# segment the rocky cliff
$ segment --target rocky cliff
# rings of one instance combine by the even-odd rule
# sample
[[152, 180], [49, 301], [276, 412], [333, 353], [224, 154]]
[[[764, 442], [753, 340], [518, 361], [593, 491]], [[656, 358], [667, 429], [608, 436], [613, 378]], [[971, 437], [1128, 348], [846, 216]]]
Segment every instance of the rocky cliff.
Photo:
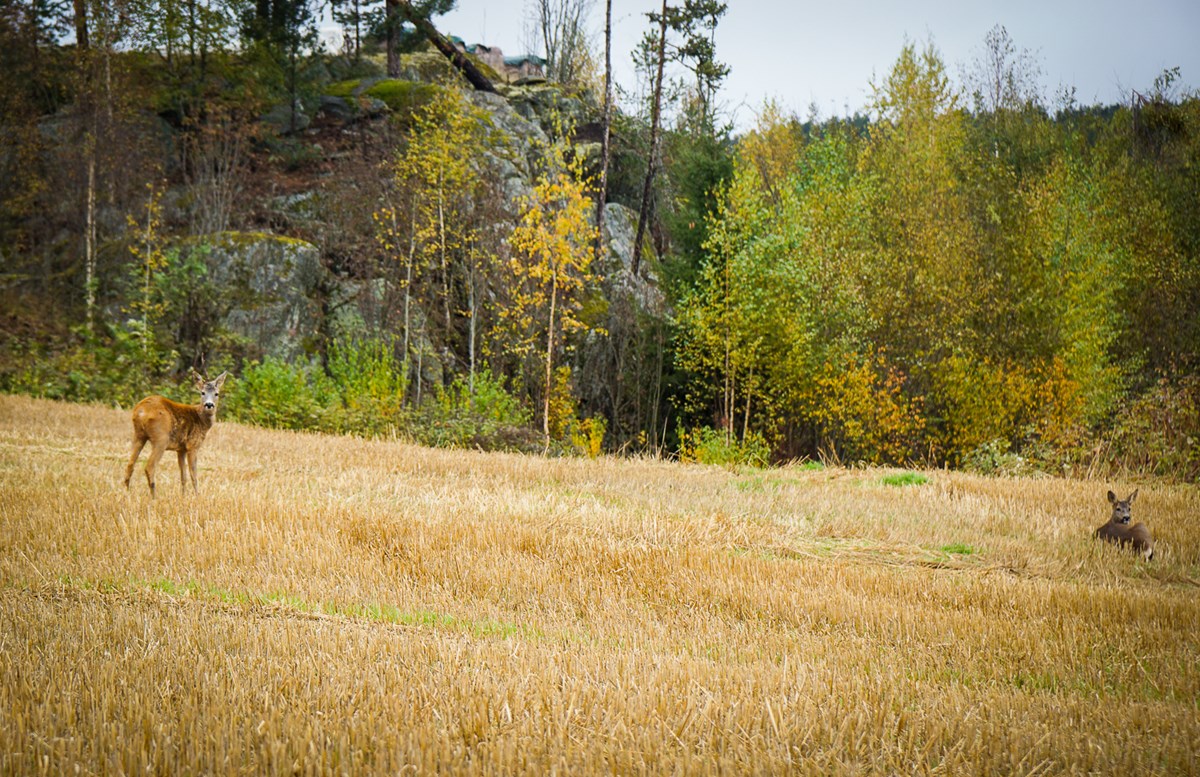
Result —
[[[220, 326], [251, 345], [248, 355], [293, 360], [321, 337], [336, 330], [346, 334], [383, 326], [381, 300], [388, 295], [387, 280], [359, 272], [346, 272], [324, 259], [321, 243], [330, 232], [345, 228], [346, 209], [336, 203], [338, 189], [327, 182], [358, 174], [341, 164], [355, 154], [324, 148], [343, 137], [361, 134], [373, 126], [400, 126], [401, 140], [409, 116], [447, 76], [445, 68], [427, 54], [407, 55], [403, 79], [367, 78], [330, 83], [319, 98], [299, 107], [302, 116], [292, 137], [323, 156], [324, 174], [295, 180], [287, 193], [274, 195], [263, 204], [262, 231], [197, 236], [213, 246], [206, 256], [211, 281], [231, 288]], [[517, 214], [532, 189], [537, 164], [551, 137], [569, 133], [574, 140], [573, 152], [594, 169], [600, 164], [593, 112], [583, 100], [547, 83], [522, 86], [502, 85], [498, 95], [464, 90], [467, 104], [484, 111], [494, 131], [493, 141], [478, 149], [479, 158], [501, 182], [499, 211]], [[620, 309], [662, 315], [664, 302], [657, 280], [644, 263], [641, 278], [630, 274], [636, 214], [620, 204], [608, 202], [603, 210], [602, 245], [606, 250], [595, 268], [609, 303], [621, 297]], [[429, 379], [440, 380], [443, 374], [436, 349], [427, 348]], [[282, 131], [284, 106], [263, 117]], [[371, 235], [359, 235], [359, 245], [371, 243]], [[385, 148], [380, 156], [385, 160], [396, 152]], [[360, 227], [365, 223], [359, 212], [353, 216]], [[368, 182], [359, 180], [355, 188], [369, 188]], [[343, 258], [342, 264], [353, 265], [353, 257]]]

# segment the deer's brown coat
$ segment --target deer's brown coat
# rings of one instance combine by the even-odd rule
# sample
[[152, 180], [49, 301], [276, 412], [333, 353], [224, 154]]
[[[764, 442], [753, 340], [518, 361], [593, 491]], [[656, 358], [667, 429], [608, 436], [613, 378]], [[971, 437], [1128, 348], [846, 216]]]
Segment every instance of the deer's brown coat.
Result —
[[228, 374], [223, 373], [211, 382], [196, 375], [196, 388], [201, 392], [201, 402], [196, 405], [181, 404], [157, 395], [146, 397], [135, 406], [132, 412], [133, 435], [131, 455], [126, 470], [124, 482], [128, 489], [137, 458], [148, 441], [152, 446], [145, 468], [147, 480], [152, 496], [155, 491], [155, 472], [158, 462], [166, 450], [177, 451], [181, 478], [181, 486], [185, 493], [189, 470], [194, 492], [198, 490], [196, 463], [197, 454], [215, 421], [219, 392]]
[[1138, 493], [1137, 489], [1125, 500], [1119, 500], [1113, 492], [1109, 491], [1107, 495], [1112, 507], [1112, 514], [1108, 522], [1096, 529], [1093, 536], [1117, 544], [1120, 548], [1128, 544], [1134, 552], [1141, 553], [1147, 562], [1153, 558], [1155, 544], [1150, 531], [1143, 523], [1129, 525], [1131, 518], [1131, 505]]

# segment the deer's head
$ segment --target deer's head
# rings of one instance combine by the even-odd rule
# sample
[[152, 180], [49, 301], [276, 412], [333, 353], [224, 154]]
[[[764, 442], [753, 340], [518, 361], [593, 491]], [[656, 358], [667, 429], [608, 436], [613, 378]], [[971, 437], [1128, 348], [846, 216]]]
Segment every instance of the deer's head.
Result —
[[1119, 500], [1114, 493], [1110, 490], [1107, 495], [1109, 501], [1112, 505], [1112, 513], [1111, 522], [1115, 524], [1129, 524], [1131, 520], [1131, 506], [1139, 491], [1135, 489], [1126, 500]]
[[205, 412], [215, 414], [220, 394], [220, 390], [227, 377], [227, 372], [223, 372], [213, 380], [208, 380], [197, 373], [193, 373], [196, 387], [201, 395], [201, 407]]

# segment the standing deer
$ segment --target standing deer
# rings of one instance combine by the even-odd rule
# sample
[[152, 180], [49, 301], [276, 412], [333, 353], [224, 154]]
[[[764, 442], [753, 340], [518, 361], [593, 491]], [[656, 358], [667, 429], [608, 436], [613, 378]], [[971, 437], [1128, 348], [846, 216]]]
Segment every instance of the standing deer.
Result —
[[1134, 552], [1142, 553], [1147, 562], [1153, 558], [1155, 544], [1150, 531], [1144, 524], [1140, 522], [1130, 526], [1131, 516], [1131, 506], [1138, 493], [1137, 489], [1125, 500], [1118, 500], [1115, 494], [1110, 490], [1107, 495], [1112, 507], [1112, 514], [1109, 521], [1095, 531], [1094, 536], [1121, 546], [1129, 544]]
[[196, 465], [197, 453], [215, 420], [219, 392], [227, 376], [225, 372], [210, 381], [193, 372], [197, 389], [201, 394], [201, 402], [196, 405], [181, 404], [157, 395], [146, 397], [135, 406], [132, 413], [133, 435], [131, 456], [126, 470], [124, 483], [128, 489], [135, 464], [145, 444], [149, 442], [152, 448], [145, 467], [145, 471], [152, 497], [155, 491], [155, 469], [164, 452], [169, 449], [177, 452], [183, 492], [186, 493], [187, 470], [190, 469], [193, 490], [198, 492]]

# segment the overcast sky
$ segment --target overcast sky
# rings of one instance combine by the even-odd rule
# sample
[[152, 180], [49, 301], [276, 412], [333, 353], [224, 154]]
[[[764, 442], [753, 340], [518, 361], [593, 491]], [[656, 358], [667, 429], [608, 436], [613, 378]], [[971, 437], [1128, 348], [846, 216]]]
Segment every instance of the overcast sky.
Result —
[[[1075, 86], [1077, 103], [1088, 104], [1128, 101], [1129, 89], [1147, 90], [1165, 68], [1180, 66], [1182, 82], [1190, 88], [1200, 85], [1200, 0], [1007, 0], [1003, 2], [973, 2], [969, 0], [876, 0], [805, 2], [794, 0], [728, 0], [728, 10], [718, 26], [717, 54], [731, 69], [721, 96], [739, 129], [749, 126], [766, 98], [773, 98], [786, 110], [806, 117], [814, 104], [822, 117], [851, 114], [867, 105], [871, 80], [888, 74], [906, 39], [922, 46], [931, 39], [957, 83], [962, 68], [982, 51], [985, 34], [997, 24], [1004, 25], [1017, 49], [1027, 49], [1041, 69], [1041, 90], [1051, 108], [1061, 86]], [[462, 37], [468, 42], [500, 46], [506, 54], [526, 53], [524, 30], [531, 0], [458, 0], [458, 9], [434, 21], [442, 31]], [[624, 86], [634, 86], [631, 51], [649, 25], [645, 13], [661, 6], [654, 0], [613, 0], [615, 79]], [[602, 52], [604, 0], [595, 0], [593, 23], [597, 50]]]

